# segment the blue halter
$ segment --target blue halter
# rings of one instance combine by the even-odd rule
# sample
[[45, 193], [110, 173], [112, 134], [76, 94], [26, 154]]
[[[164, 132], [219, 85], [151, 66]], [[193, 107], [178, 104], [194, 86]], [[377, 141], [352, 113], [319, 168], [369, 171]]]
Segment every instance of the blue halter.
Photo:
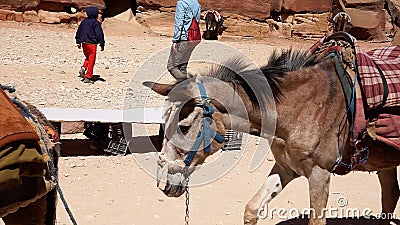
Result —
[[203, 111], [202, 126], [194, 143], [189, 153], [184, 161], [185, 165], [189, 166], [200, 146], [202, 141], [204, 141], [204, 149], [208, 154], [211, 150], [211, 145], [212, 139], [215, 139], [218, 143], [222, 143], [224, 140], [224, 135], [216, 131], [210, 127], [210, 125], [214, 111], [213, 107], [209, 104], [210, 100], [207, 96], [206, 91], [203, 84], [199, 82], [197, 82], [200, 92], [201, 98], [201, 102], [196, 104], [202, 107]]

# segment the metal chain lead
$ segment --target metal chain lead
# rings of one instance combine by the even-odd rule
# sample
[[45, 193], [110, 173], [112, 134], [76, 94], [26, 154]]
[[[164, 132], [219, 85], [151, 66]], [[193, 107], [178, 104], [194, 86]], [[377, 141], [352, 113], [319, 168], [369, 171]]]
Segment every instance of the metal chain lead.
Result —
[[189, 177], [188, 175], [185, 179], [185, 199], [186, 209], [185, 214], [186, 212], [185, 217], [185, 225], [189, 225], [189, 196], [190, 198], [189, 191]]

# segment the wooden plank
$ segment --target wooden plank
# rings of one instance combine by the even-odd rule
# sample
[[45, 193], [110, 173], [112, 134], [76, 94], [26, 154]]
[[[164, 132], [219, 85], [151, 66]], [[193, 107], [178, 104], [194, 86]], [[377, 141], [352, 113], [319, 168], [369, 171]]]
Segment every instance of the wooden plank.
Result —
[[139, 108], [123, 110], [103, 109], [72, 108], [43, 108], [39, 109], [46, 117], [49, 121], [56, 122], [64, 122], [81, 121], [90, 122], [113, 123], [157, 123], [159, 124], [163, 123], [162, 116], [162, 108], [160, 107], [158, 108]]

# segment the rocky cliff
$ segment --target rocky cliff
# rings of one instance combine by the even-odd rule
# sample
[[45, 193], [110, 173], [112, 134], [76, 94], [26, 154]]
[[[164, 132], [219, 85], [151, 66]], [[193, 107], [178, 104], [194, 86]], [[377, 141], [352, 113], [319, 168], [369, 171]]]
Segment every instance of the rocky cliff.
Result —
[[[388, 16], [384, 10], [384, 0], [254, 0], [199, 0], [203, 10], [213, 9], [219, 11], [225, 18], [225, 26], [229, 26], [224, 34], [234, 36], [267, 37], [271, 35], [309, 37], [320, 37], [328, 33], [330, 28], [330, 22], [335, 14], [339, 12], [345, 12], [351, 16], [351, 25], [348, 32], [360, 39], [369, 40], [384, 40], [386, 35]], [[57, 23], [66, 23], [77, 22], [85, 16], [81, 11], [92, 4], [103, 9], [103, 17], [112, 17], [131, 8], [135, 14], [137, 7], [145, 13], [138, 13], [137, 17], [138, 21], [151, 28], [161, 24], [170, 27], [173, 22], [173, 16], [176, 0], [121, 0], [117, 1], [107, 0], [0, 0], [0, 20], [10, 20], [32, 22]], [[400, 0], [390, 0], [396, 2]]]

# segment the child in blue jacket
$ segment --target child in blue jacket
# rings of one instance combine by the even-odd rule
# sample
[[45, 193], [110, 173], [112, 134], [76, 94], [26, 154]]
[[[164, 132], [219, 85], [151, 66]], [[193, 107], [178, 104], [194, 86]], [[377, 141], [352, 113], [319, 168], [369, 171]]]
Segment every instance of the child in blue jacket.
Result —
[[95, 63], [96, 58], [97, 46], [99, 43], [102, 52], [104, 49], [105, 42], [103, 30], [100, 23], [97, 19], [98, 19], [99, 9], [96, 7], [90, 7], [86, 9], [87, 18], [84, 19], [79, 26], [75, 36], [76, 42], [78, 48], [82, 48], [85, 56], [85, 60], [79, 72], [79, 76], [82, 78], [84, 83], [93, 83], [93, 70]]

